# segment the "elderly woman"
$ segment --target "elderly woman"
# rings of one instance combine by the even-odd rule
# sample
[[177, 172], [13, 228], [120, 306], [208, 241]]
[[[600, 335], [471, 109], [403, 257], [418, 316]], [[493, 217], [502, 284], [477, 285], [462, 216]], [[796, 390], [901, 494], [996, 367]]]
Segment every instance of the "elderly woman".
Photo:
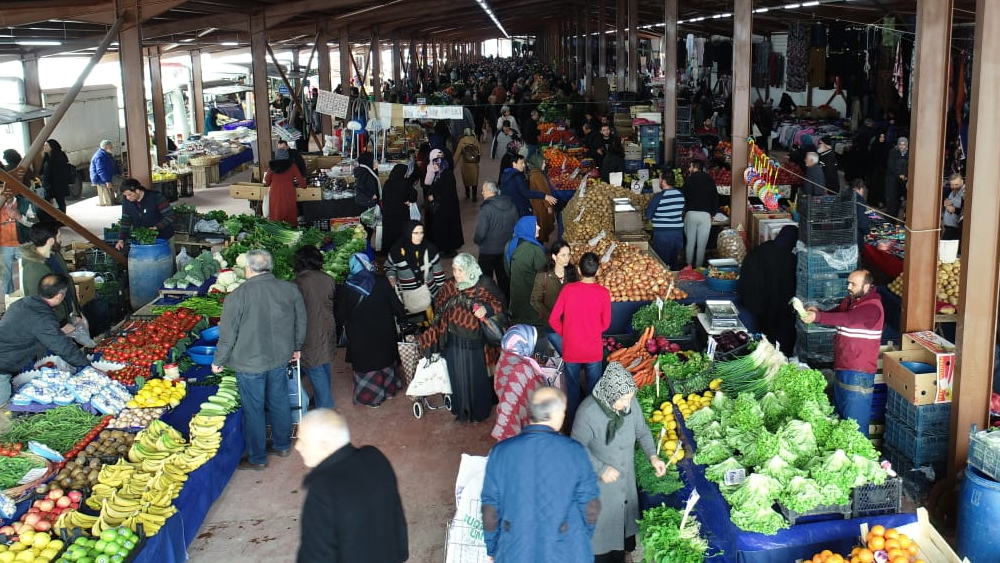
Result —
[[601, 508], [592, 541], [595, 563], [620, 563], [625, 561], [625, 552], [634, 550], [639, 508], [635, 471], [635, 443], [638, 442], [654, 468], [657, 476], [664, 476], [667, 466], [656, 454], [654, 441], [635, 396], [637, 389], [631, 375], [618, 362], [611, 362], [589, 397], [582, 402], [573, 423], [572, 437], [585, 446], [599, 480]]
[[336, 316], [339, 324], [345, 326], [348, 343], [345, 360], [353, 366], [355, 387], [354, 403], [376, 408], [402, 388], [403, 383], [396, 370], [399, 360], [396, 321], [405, 317], [403, 306], [385, 277], [375, 275], [373, 265], [365, 254], [357, 253], [352, 256], [349, 263], [349, 273], [343, 289], [336, 292]]
[[331, 380], [331, 363], [336, 351], [337, 338], [334, 312], [336, 285], [334, 279], [322, 270], [323, 262], [323, 255], [314, 245], [306, 245], [295, 251], [294, 258], [295, 277], [293, 281], [302, 294], [306, 309], [307, 324], [305, 341], [301, 349], [301, 362], [304, 382], [308, 381], [311, 388], [311, 397], [316, 407], [330, 409], [334, 408]]
[[[403, 295], [404, 304], [415, 303], [423, 299], [429, 308], [434, 297], [445, 283], [445, 275], [441, 263], [440, 255], [433, 243], [427, 242], [424, 224], [418, 221], [410, 221], [404, 228], [400, 237], [389, 253], [384, 266], [388, 279]], [[408, 304], [407, 309], [408, 314], [417, 314], [421, 312]], [[417, 293], [425, 294], [421, 299], [417, 299]]]
[[464, 187], [465, 187], [465, 199], [477, 200], [477, 187], [479, 183], [480, 161], [482, 156], [478, 138], [471, 128], [466, 128], [462, 137], [458, 139], [455, 149], [455, 157], [460, 163], [460, 169]]
[[510, 304], [511, 322], [517, 324], [524, 323], [540, 328], [545, 326], [545, 322], [531, 303], [531, 297], [536, 275], [545, 270], [548, 264], [545, 249], [537, 238], [539, 230], [535, 216], [528, 215], [520, 218], [515, 225], [512, 237], [505, 250], [504, 263], [510, 278]]
[[433, 149], [430, 154], [430, 161], [424, 178], [427, 219], [429, 230], [428, 236], [442, 252], [445, 257], [453, 257], [464, 243], [459, 204], [454, 173], [450, 169], [449, 163], [440, 149]]
[[536, 344], [537, 334], [536, 328], [530, 325], [519, 324], [511, 327], [505, 335], [501, 343], [501, 349], [494, 382], [494, 389], [499, 400], [496, 423], [490, 435], [500, 441], [518, 434], [523, 426], [529, 425], [528, 399], [529, 393], [547, 384], [541, 368], [532, 356]]
[[486, 346], [481, 323], [486, 319], [503, 312], [504, 308], [500, 291], [490, 279], [481, 276], [481, 271], [475, 258], [469, 254], [461, 253], [454, 258], [452, 267], [454, 278], [446, 282], [434, 301], [435, 318], [432, 324], [419, 338], [420, 349], [426, 354], [439, 351], [446, 360], [452, 387], [452, 411], [458, 421], [479, 422], [488, 419], [494, 400], [494, 396], [487, 367], [487, 354], [496, 358], [495, 348]]

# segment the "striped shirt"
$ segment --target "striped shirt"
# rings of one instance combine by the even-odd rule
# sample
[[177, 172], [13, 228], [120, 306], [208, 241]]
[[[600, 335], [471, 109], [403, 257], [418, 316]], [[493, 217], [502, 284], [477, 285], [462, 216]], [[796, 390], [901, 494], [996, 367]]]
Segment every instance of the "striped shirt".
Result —
[[674, 187], [660, 192], [653, 196], [646, 209], [646, 218], [651, 220], [653, 230], [683, 230], [683, 215], [685, 204], [685, 199], [683, 193]]

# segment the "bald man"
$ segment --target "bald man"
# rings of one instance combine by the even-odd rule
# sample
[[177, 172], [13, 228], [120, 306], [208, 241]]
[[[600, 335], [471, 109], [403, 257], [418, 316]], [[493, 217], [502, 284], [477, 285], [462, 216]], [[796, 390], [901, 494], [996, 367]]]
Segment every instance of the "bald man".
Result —
[[301, 518], [301, 540], [296, 563], [363, 562], [370, 563], [401, 563], [409, 558], [406, 521], [393, 469], [384, 455], [374, 446], [355, 447], [350, 442], [350, 433], [345, 418], [335, 411], [327, 409], [316, 409], [305, 415], [300, 424], [295, 449], [300, 453], [306, 466], [312, 469], [302, 482], [307, 491]]
[[566, 415], [567, 397], [560, 389], [543, 386], [529, 395], [529, 424], [517, 435], [495, 445], [489, 454], [481, 497], [484, 530], [488, 556], [497, 563], [591, 563], [594, 559], [591, 541], [601, 506], [597, 478], [586, 450], [579, 442], [559, 433]]

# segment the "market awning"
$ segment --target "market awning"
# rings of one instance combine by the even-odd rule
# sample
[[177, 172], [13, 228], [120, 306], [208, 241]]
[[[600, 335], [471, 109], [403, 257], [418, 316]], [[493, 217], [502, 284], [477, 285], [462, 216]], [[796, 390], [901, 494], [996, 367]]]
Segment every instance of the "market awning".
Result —
[[49, 117], [53, 113], [51, 109], [23, 104], [0, 104], [0, 125], [3, 125], [22, 122]]

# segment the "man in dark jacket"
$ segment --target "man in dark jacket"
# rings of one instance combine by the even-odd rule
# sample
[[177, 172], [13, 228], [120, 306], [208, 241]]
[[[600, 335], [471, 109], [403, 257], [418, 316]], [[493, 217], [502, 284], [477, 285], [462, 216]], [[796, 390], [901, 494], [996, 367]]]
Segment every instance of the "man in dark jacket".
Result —
[[579, 442], [559, 433], [565, 417], [566, 395], [556, 387], [541, 387], [529, 396], [529, 425], [523, 428], [521, 433], [495, 445], [489, 454], [481, 496], [483, 527], [487, 552], [495, 563], [562, 563], [566, 562], [581, 563], [595, 560], [591, 541], [601, 507], [597, 477], [585, 448]]
[[172, 255], [175, 255], [173, 238], [174, 234], [174, 216], [173, 211], [167, 199], [160, 193], [154, 190], [148, 190], [133, 178], [127, 178], [122, 185], [122, 215], [119, 222], [119, 240], [116, 245], [117, 249], [121, 250], [128, 239], [133, 227], [140, 227], [158, 230], [157, 238], [168, 240]]
[[306, 466], [312, 468], [302, 482], [307, 491], [302, 511], [300, 543], [296, 563], [364, 562], [369, 563], [401, 563], [409, 558], [407, 525], [394, 471], [386, 457], [374, 446], [355, 447], [350, 442], [350, 434], [345, 419], [335, 411], [320, 408], [306, 414], [301, 421], [295, 446]]
[[824, 184], [829, 194], [839, 194], [841, 190], [837, 156], [832, 146], [833, 139], [828, 136], [823, 136], [820, 140], [818, 147], [818, 154], [823, 167], [824, 179]]
[[102, 140], [99, 148], [92, 157], [90, 164], [90, 174], [91, 182], [98, 192], [100, 206], [109, 206], [114, 204], [115, 197], [113, 183], [113, 178], [118, 172], [118, 166], [112, 151], [113, 143], [109, 140]]
[[483, 201], [478, 217], [474, 237], [474, 243], [479, 246], [478, 263], [485, 277], [495, 277], [497, 284], [505, 294], [509, 294], [509, 278], [503, 263], [504, 246], [511, 238], [514, 226], [520, 216], [512, 200], [507, 196], [501, 195], [495, 183], [491, 182], [484, 182], [481, 190]]
[[606, 123], [601, 125], [600, 133], [596, 135], [591, 145], [592, 151], [596, 156], [596, 164], [601, 173], [602, 180], [609, 181], [609, 174], [612, 172], [622, 172], [624, 169], [624, 150], [621, 142], [618, 136], [612, 133], [611, 129], [609, 124]]
[[896, 147], [890, 150], [886, 165], [884, 192], [885, 194], [886, 211], [890, 216], [898, 217], [901, 207], [901, 200], [905, 196], [908, 177], [908, 138], [900, 137], [897, 141]]
[[818, 196], [827, 195], [824, 171], [818, 154], [814, 152], [808, 152], [805, 157], [805, 180], [802, 191], [803, 195], [810, 196]]
[[501, 172], [499, 188], [501, 194], [509, 197], [514, 204], [520, 216], [531, 215], [533, 211], [529, 199], [544, 199], [551, 205], [555, 205], [557, 201], [555, 197], [536, 190], [530, 190], [525, 174], [526, 162], [524, 154], [514, 155], [512, 165]]
[[73, 284], [69, 277], [61, 274], [50, 274], [42, 277], [38, 285], [38, 293], [21, 299], [12, 304], [0, 321], [0, 405], [6, 405], [11, 395], [11, 377], [21, 372], [25, 365], [35, 360], [40, 353], [48, 350], [74, 366], [89, 366], [89, 360], [61, 329], [53, 309], [62, 303]]

